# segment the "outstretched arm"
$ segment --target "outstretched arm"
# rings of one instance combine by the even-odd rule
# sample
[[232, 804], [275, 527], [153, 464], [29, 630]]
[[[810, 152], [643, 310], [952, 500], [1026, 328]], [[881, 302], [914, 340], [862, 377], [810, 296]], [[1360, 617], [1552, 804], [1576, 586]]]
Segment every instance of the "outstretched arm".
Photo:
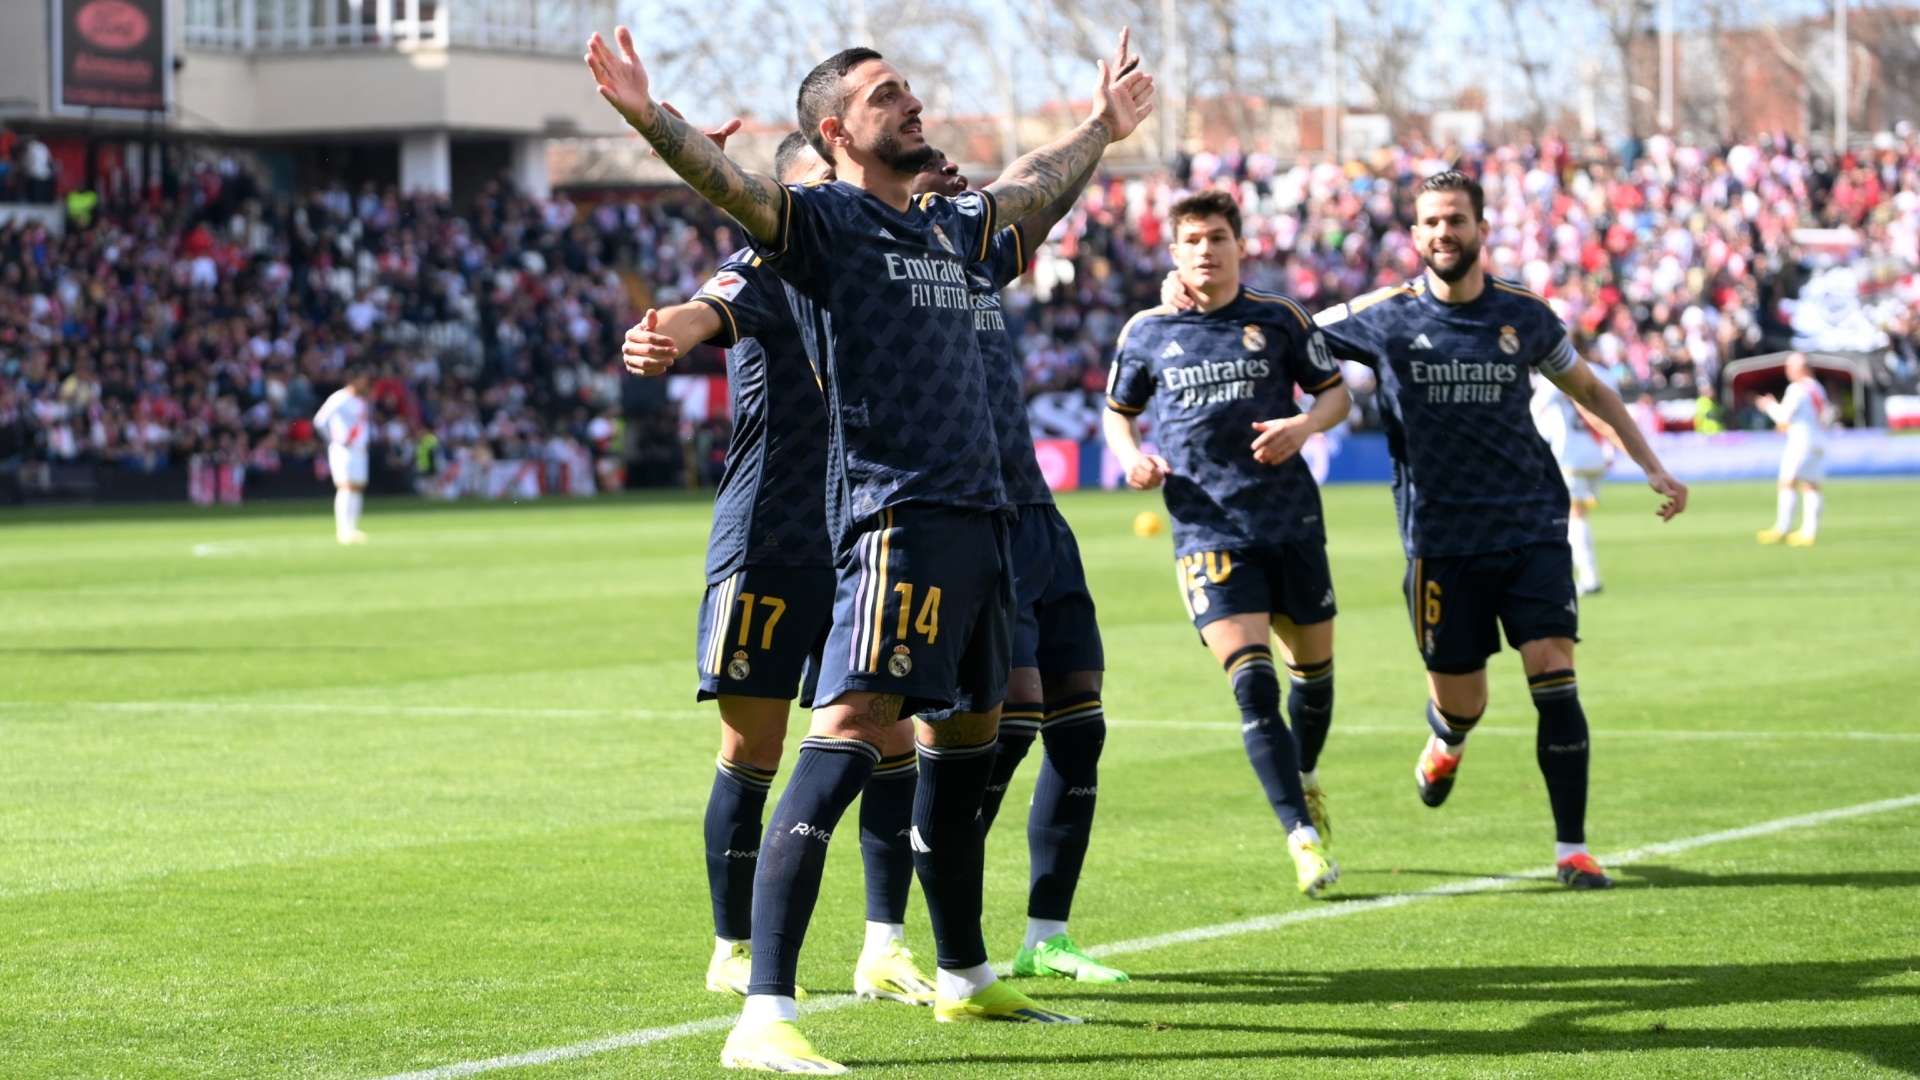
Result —
[[1645, 474], [1650, 488], [1665, 498], [1658, 512], [1665, 521], [1685, 510], [1689, 488], [1669, 474], [1628, 413], [1618, 394], [1598, 379], [1586, 363], [1577, 363], [1563, 374], [1547, 374], [1548, 378], [1582, 408], [1602, 422], [1620, 449], [1626, 452]]
[[706, 303], [691, 301], [659, 310], [649, 309], [641, 321], [627, 330], [622, 350], [622, 360], [628, 373], [643, 376], [663, 375], [676, 360], [691, 351], [693, 347], [710, 338], [721, 329], [720, 316]]
[[[1050, 203], [1018, 223], [1022, 245], [1021, 260], [1023, 266], [1029, 263], [1056, 225], [1070, 212], [1098, 170], [1099, 157], [1095, 157], [1070, 183], [1066, 191]], [[1129, 54], [1130, 30], [1122, 29], [1111, 65], [1115, 79], [1125, 79], [1139, 66], [1139, 56]]]
[[[1104, 58], [1099, 63], [1099, 81], [1091, 116], [1066, 135], [1016, 160], [986, 191], [993, 196], [1000, 221], [1023, 222], [1067, 194], [1076, 180], [1093, 169], [1109, 144], [1125, 139], [1153, 109], [1154, 89], [1152, 78], [1136, 70], [1119, 76]], [[1122, 51], [1127, 31], [1122, 30]]]
[[620, 51], [616, 54], [597, 32], [590, 39], [585, 59], [601, 94], [691, 188], [735, 219], [757, 240], [770, 243], [778, 239], [784, 195], [775, 179], [742, 169], [726, 157], [710, 138], [652, 100], [647, 74], [637, 55], [630, 30], [622, 26], [615, 32]]

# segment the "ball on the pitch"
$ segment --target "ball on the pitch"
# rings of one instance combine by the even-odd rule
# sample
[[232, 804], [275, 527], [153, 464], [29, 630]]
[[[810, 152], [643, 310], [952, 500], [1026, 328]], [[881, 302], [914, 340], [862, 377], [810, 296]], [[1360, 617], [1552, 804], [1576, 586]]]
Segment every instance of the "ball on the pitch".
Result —
[[1159, 514], [1153, 511], [1142, 511], [1133, 519], [1133, 531], [1137, 537], [1146, 538], [1156, 536], [1162, 531], [1163, 521]]

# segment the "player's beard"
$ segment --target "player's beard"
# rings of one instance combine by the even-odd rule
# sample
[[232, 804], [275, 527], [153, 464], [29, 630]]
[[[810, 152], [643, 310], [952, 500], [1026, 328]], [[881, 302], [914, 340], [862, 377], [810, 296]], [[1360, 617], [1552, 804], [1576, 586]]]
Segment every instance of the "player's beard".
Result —
[[892, 133], [883, 133], [877, 140], [873, 148], [874, 155], [884, 165], [903, 175], [916, 176], [937, 158], [938, 150], [927, 143], [914, 150], [903, 149], [898, 138]]
[[1441, 280], [1450, 284], [1457, 282], [1466, 276], [1476, 264], [1482, 247], [1478, 242], [1470, 244], [1463, 241], [1458, 244], [1457, 258], [1451, 267], [1443, 269], [1436, 261], [1437, 249], [1431, 250], [1421, 258], [1426, 268]]

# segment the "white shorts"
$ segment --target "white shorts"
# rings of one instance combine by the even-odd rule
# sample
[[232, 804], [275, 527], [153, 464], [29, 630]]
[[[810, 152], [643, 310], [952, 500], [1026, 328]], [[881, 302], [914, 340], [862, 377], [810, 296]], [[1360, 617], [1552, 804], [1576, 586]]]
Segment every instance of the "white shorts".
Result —
[[336, 487], [346, 485], [364, 487], [368, 482], [369, 456], [367, 451], [340, 446], [330, 446], [328, 450], [329, 469]]
[[1824, 446], [1790, 446], [1782, 458], [1779, 473], [1779, 484], [1804, 483], [1818, 484], [1825, 480], [1826, 470]]
[[1603, 468], [1588, 470], [1562, 470], [1563, 476], [1569, 492], [1571, 502], [1576, 505], [1592, 505], [1598, 503], [1598, 491], [1607, 471]]

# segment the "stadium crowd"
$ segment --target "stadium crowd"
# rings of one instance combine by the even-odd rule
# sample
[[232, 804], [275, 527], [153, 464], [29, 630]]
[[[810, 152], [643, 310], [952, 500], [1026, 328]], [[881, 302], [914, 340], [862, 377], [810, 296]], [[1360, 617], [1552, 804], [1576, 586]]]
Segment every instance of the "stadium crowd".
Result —
[[[174, 198], [103, 206], [93, 221], [59, 234], [27, 221], [0, 226], [0, 458], [97, 461], [150, 470], [195, 453], [271, 471], [312, 456], [311, 412], [352, 363], [373, 368], [377, 450], [395, 467], [432, 475], [445, 464], [551, 455], [633, 462], [650, 482], [681, 476], [684, 445], [702, 476], [715, 477], [728, 434], [724, 417], [683, 424], [667, 409], [624, 417], [617, 342], [644, 305], [685, 299], [733, 243], [733, 232], [701, 204], [678, 198], [531, 201], [496, 183], [457, 211], [447, 200], [331, 185], [288, 200], [267, 197], [245, 171], [223, 162], [199, 166]], [[1579, 347], [1631, 399], [1647, 394], [1692, 397], [1729, 358], [1781, 347], [1792, 336], [1781, 314], [1809, 270], [1796, 228], [1854, 228], [1858, 266], [1920, 268], [1920, 140], [1904, 130], [1838, 162], [1778, 139], [1707, 149], [1657, 137], [1623, 152], [1551, 138], [1468, 153], [1463, 162], [1487, 184], [1490, 267], [1551, 299], [1572, 327]], [[1290, 293], [1312, 309], [1415, 275], [1407, 181], [1443, 166], [1441, 150], [1411, 142], [1343, 167], [1234, 152], [1193, 154], [1157, 177], [1104, 179], [1091, 188], [1006, 305], [1025, 362], [1033, 426], [1042, 437], [1094, 438], [1111, 344], [1128, 315], [1154, 303], [1166, 268], [1166, 210], [1185, 188], [1232, 186], [1244, 203], [1250, 285]], [[1892, 306], [1895, 376], [1913, 378], [1920, 337], [1912, 306]], [[690, 357], [687, 371], [721, 371], [717, 354]]]

